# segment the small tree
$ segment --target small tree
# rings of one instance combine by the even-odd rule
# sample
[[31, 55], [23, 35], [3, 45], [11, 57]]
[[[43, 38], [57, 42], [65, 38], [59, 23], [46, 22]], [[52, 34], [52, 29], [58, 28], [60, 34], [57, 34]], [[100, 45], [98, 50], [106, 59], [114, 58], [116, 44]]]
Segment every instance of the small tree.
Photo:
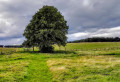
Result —
[[61, 45], [64, 46], [66, 45], [67, 39], [66, 35], [69, 27], [68, 28], [67, 23], [64, 18], [58, 10], [58, 9], [53, 6], [43, 6], [43, 8], [39, 9], [39, 11], [33, 16], [31, 21], [30, 22], [27, 26], [25, 30], [23, 35], [26, 37], [28, 43], [32, 46], [38, 46], [40, 51], [43, 52], [53, 52], [53, 46], [51, 45], [56, 44], [59, 46]]

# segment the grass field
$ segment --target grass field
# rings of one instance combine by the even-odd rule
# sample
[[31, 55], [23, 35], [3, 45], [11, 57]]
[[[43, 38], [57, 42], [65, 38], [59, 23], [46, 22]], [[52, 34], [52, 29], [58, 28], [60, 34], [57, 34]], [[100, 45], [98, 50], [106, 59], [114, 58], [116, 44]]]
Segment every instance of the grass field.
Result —
[[18, 49], [16, 48], [0, 48], [0, 55], [7, 54], [11, 54], [18, 51]]
[[[120, 49], [120, 42], [93, 42], [89, 43], [68, 43], [66, 47], [67, 50], [81, 50], [79, 51], [83, 50], [81, 51], [92, 50], [100, 50], [98, 51], [103, 50], [114, 50], [112, 49], [116, 50], [114, 49]], [[60, 47], [60, 48], [57, 46], [56, 45], [56, 49], [66, 49], [64, 47]]]
[[119, 48], [120, 43], [111, 42], [109, 43], [73, 43], [67, 44], [66, 48], [66, 52], [64, 47], [60, 47], [55, 46], [55, 52], [50, 54], [51, 53], [26, 52], [22, 51], [18, 51], [10, 55], [0, 55], [0, 82], [120, 82], [120, 46]]

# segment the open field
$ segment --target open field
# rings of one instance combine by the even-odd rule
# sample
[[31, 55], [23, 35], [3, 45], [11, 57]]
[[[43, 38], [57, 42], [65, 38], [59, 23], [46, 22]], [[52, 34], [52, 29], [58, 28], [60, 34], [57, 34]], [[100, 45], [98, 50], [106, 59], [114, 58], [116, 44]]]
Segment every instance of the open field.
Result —
[[[68, 43], [66, 47], [67, 50], [77, 50], [78, 52], [78, 50], [82, 51], [91, 50], [95, 50], [93, 51], [98, 50], [96, 51], [100, 50], [98, 51], [103, 50], [113, 50], [114, 48], [114, 50], [118, 49], [116, 50], [120, 49], [120, 42], [94, 42], [88, 43], [90, 42], [86, 43], [88, 42], [84, 43]], [[66, 48], [63, 47], [61, 47], [59, 48], [64, 50]], [[58, 45], [57, 47], [56, 45], [56, 49], [59, 49]]]
[[66, 49], [66, 51], [62, 51], [64, 50], [64, 47], [61, 47], [59, 51], [59, 47], [56, 46], [56, 51], [53, 53], [46, 53], [30, 52], [18, 51], [10, 55], [0, 55], [0, 82], [120, 82], [120, 51], [119, 47], [120, 43], [116, 43], [112, 42], [114, 43], [73, 43], [67, 44]]
[[8, 54], [8, 55], [18, 51], [18, 49], [16, 48], [0, 48], [0, 55], [7, 54]]

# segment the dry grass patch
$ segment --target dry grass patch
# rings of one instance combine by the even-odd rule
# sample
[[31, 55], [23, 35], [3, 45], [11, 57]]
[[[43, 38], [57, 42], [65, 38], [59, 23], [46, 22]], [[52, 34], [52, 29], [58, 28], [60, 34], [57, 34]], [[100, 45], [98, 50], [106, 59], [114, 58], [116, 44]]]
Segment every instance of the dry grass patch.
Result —
[[76, 58], [72, 58], [66, 59], [68, 58], [51, 59], [47, 61], [48, 66], [50, 69], [53, 75], [53, 80], [58, 81], [58, 82], [61, 81], [71, 82], [76, 81], [104, 81], [102, 82], [107, 81], [120, 81], [120, 79], [115, 77], [119, 77], [120, 75], [120, 58], [115, 57], [111, 56], [81, 56]]

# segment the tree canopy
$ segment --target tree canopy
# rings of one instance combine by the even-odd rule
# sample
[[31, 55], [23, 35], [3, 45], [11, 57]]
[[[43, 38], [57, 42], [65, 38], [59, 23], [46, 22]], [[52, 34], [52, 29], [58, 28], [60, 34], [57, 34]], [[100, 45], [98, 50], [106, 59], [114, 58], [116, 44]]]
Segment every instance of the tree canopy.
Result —
[[53, 48], [52, 46], [53, 44], [57, 44], [58, 46], [63, 45], [61, 46], [65, 46], [67, 42], [67, 38], [66, 34], [68, 33], [68, 29], [69, 27], [67, 25], [67, 20], [66, 22], [63, 15], [62, 17], [62, 15], [58, 10], [58, 9], [53, 6], [43, 6], [43, 8], [39, 9], [32, 18], [32, 19], [28, 25], [27, 26], [25, 30], [23, 35], [25, 36], [26, 40], [24, 43], [27, 47], [27, 45], [33, 47], [31, 46], [35, 47], [33, 46], [38, 46], [40, 51], [43, 52], [53, 52]]

